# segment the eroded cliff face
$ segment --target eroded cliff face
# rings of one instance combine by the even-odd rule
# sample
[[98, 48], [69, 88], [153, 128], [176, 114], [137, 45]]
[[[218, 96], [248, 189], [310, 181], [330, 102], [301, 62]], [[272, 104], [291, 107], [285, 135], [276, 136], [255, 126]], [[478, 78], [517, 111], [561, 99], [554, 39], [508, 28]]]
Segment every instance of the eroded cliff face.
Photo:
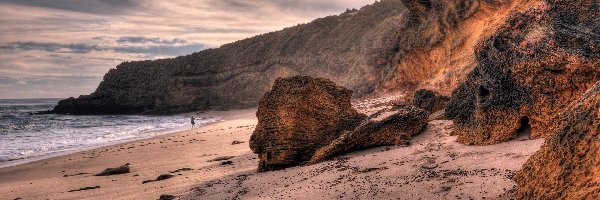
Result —
[[386, 95], [390, 93], [411, 94], [418, 88], [427, 88], [447, 96], [453, 88], [465, 79], [466, 74], [475, 66], [473, 48], [479, 38], [492, 33], [508, 14], [527, 5], [524, 0], [503, 1], [481, 0], [384, 0], [365, 7], [359, 10], [315, 20], [310, 23], [262, 35], [181, 57], [151, 61], [126, 62], [109, 71], [95, 92], [78, 98], [61, 101], [53, 111], [57, 113], [88, 114], [163, 114], [212, 109], [232, 109], [256, 106], [261, 95], [267, 92], [276, 78], [298, 75], [327, 78], [354, 91], [355, 97], [362, 97], [374, 95]]
[[527, 161], [516, 177], [517, 186], [516, 195], [518, 199], [600, 199], [600, 142], [598, 138], [600, 134], [600, 81], [587, 92], [587, 93], [567, 107], [556, 120], [551, 132], [542, 148]]
[[411, 10], [408, 20], [410, 24], [403, 29], [399, 39], [399, 50], [396, 55], [392, 68], [386, 71], [381, 83], [376, 90], [376, 94], [386, 94], [395, 93], [407, 95], [412, 95], [417, 89], [428, 89], [447, 96], [460, 84], [466, 80], [468, 74], [476, 65], [475, 47], [480, 40], [493, 34], [503, 24], [510, 14], [521, 11], [533, 5], [537, 1], [525, 0], [510, 0], [506, 1], [484, 0], [434, 0], [422, 1], [404, 0], [404, 4]]
[[530, 134], [533, 139], [548, 134], [551, 123], [568, 104], [577, 99], [600, 78], [600, 13], [599, 2], [594, 0], [580, 1], [548, 0], [524, 12], [513, 15], [494, 35], [481, 41], [477, 48], [477, 66], [469, 75], [468, 80], [454, 91], [446, 111], [447, 117], [453, 119], [456, 125], [455, 132], [462, 143], [479, 145], [492, 144], [509, 140], [520, 134]]

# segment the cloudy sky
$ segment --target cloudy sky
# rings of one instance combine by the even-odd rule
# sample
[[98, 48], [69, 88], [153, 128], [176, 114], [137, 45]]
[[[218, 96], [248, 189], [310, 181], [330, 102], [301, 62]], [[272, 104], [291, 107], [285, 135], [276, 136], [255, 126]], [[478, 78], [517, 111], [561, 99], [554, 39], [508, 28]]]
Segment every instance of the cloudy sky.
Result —
[[101, 80], [103, 75], [111, 68], [124, 61], [155, 59], [183, 55], [224, 44], [256, 35], [311, 21], [316, 18], [342, 13], [347, 8], [359, 8], [376, 0], [173, 0], [169, 1], [157, 0], [0, 0], [0, 99], [13, 98], [42, 98], [46, 97], [61, 98], [92, 93]]

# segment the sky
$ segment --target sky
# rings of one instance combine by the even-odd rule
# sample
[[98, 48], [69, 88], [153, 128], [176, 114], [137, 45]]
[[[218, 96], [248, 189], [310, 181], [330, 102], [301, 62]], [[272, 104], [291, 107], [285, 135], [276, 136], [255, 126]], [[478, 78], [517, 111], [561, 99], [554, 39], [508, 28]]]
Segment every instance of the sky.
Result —
[[107, 71], [122, 62], [127, 61], [156, 59], [184, 55], [265, 33], [308, 22], [317, 18], [342, 13], [348, 8], [359, 8], [376, 0], [176, 0], [0, 0], [0, 99], [31, 98], [56, 98], [75, 97], [93, 92]]

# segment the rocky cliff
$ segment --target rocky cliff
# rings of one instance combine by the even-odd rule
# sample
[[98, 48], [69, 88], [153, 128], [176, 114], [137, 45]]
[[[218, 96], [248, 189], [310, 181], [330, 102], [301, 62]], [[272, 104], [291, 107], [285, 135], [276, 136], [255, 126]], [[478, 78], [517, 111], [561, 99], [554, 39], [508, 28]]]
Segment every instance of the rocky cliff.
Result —
[[454, 120], [459, 142], [480, 145], [499, 143], [514, 138], [519, 134], [529, 134], [533, 138], [541, 137], [550, 132], [549, 127], [562, 109], [579, 97], [600, 78], [600, 34], [600, 8], [599, 2], [594, 0], [580, 1], [558, 0], [547, 0], [524, 12], [512, 15], [502, 27], [492, 36], [481, 41], [477, 48], [477, 66], [469, 75], [468, 80], [454, 91], [446, 111], [447, 117]]
[[355, 97], [393, 93], [413, 93], [415, 89], [426, 88], [448, 95], [452, 89], [466, 78], [466, 74], [474, 67], [475, 57], [472, 50], [479, 39], [493, 32], [508, 14], [528, 4], [523, 0], [504, 1], [482, 0], [383, 0], [357, 10], [350, 10], [343, 14], [317, 19], [309, 23], [262, 35], [181, 57], [149, 61], [125, 62], [108, 72], [96, 90], [92, 94], [64, 100], [52, 111], [56, 113], [87, 114], [127, 114], [131, 113], [162, 114], [211, 109], [231, 109], [256, 106], [261, 95], [269, 89], [276, 78], [298, 75], [327, 78], [354, 91]]
[[555, 125], [542, 148], [527, 161], [516, 177], [517, 186], [516, 193], [518, 199], [600, 199], [600, 193], [600, 145], [600, 104], [600, 81], [581, 98], [570, 105], [562, 112], [555, 122]]

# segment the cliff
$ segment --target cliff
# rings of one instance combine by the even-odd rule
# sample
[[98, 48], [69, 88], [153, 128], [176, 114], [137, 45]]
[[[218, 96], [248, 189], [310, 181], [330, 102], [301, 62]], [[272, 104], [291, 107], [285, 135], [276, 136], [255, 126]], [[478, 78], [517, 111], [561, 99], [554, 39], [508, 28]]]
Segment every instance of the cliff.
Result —
[[547, 0], [524, 12], [512, 15], [502, 27], [494, 35], [483, 40], [478, 44], [477, 53], [478, 66], [469, 74], [468, 80], [454, 91], [446, 111], [446, 116], [454, 120], [459, 142], [478, 145], [494, 144], [516, 138], [518, 134], [528, 135], [532, 138], [542, 137], [550, 132], [550, 127], [562, 109], [577, 99], [600, 78], [600, 37], [597, 33], [600, 29], [600, 12], [598, 1]]
[[452, 89], [466, 78], [466, 74], [474, 67], [474, 55], [472, 50], [479, 38], [491, 34], [508, 14], [524, 5], [520, 0], [502, 3], [490, 0], [457, 1], [445, 0], [421, 1], [401, 0], [385, 0], [364, 7], [357, 11], [351, 10], [343, 14], [317, 19], [312, 22], [224, 45], [219, 48], [205, 50], [189, 55], [175, 58], [150, 61], [124, 62], [108, 72], [93, 94], [62, 100], [52, 112], [78, 114], [164, 114], [213, 109], [232, 109], [256, 106], [260, 97], [271, 87], [276, 78], [298, 75], [327, 78], [342, 86], [353, 90], [356, 97], [394, 93], [412, 94], [417, 88], [425, 88], [448, 95]]

